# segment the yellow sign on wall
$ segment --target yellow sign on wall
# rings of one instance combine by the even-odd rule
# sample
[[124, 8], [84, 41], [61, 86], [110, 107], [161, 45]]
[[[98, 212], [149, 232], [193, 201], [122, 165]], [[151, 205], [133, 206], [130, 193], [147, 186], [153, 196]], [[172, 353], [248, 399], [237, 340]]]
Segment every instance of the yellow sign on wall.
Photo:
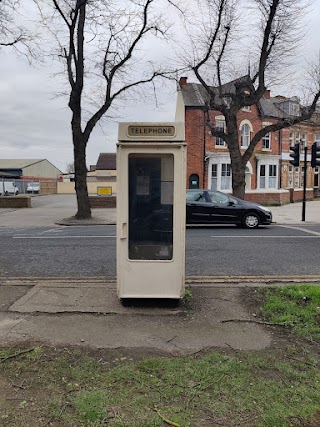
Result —
[[112, 187], [104, 187], [100, 186], [102, 187], [97, 187], [97, 195], [108, 195], [108, 196], [112, 195]]

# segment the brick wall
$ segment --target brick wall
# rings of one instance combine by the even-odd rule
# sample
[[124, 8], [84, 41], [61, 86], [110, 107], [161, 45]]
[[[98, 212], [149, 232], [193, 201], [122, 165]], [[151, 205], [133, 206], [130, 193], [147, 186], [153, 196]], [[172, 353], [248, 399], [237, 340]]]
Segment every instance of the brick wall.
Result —
[[[292, 202], [299, 202], [303, 200], [303, 189], [293, 189], [295, 190], [291, 191], [291, 198]], [[312, 200], [314, 195], [314, 190], [309, 188], [309, 189], [306, 190], [306, 200]]]
[[31, 200], [30, 196], [12, 196], [14, 197], [7, 196], [3, 196], [1, 197], [0, 198], [0, 208], [31, 208]]
[[245, 196], [245, 200], [252, 202], [257, 203], [264, 205], [282, 205], [290, 203], [290, 192], [285, 190], [284, 191], [272, 192], [258, 192], [246, 193]]
[[114, 196], [89, 196], [89, 197], [91, 208], [116, 208], [116, 197]]
[[185, 115], [186, 113], [186, 128], [185, 130], [186, 134], [187, 152], [187, 180], [186, 187], [189, 188], [189, 179], [190, 175], [195, 174], [199, 175], [199, 184], [200, 188], [204, 187], [203, 178], [204, 143], [205, 133], [209, 132], [204, 125], [204, 114], [202, 110], [198, 109], [199, 110], [186, 110]]

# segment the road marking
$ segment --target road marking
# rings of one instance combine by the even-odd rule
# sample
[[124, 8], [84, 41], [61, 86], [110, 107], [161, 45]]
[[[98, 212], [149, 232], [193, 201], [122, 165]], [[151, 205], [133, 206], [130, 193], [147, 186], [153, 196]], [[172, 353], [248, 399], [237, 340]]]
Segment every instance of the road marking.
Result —
[[301, 239], [320, 238], [320, 233], [317, 233], [317, 235], [299, 236], [298, 235], [282, 236], [276, 235], [278, 236], [263, 236], [259, 235], [254, 236], [246, 235], [236, 235], [238, 236], [230, 235], [223, 235], [219, 236], [215, 235], [210, 236], [210, 237], [215, 238], [257, 238], [261, 239], [270, 238], [270, 239], [275, 238], [280, 238], [284, 239], [288, 238]]
[[60, 233], [64, 231], [63, 229], [57, 228], [53, 228], [55, 229], [50, 229], [40, 232], [40, 235], [48, 233]]
[[320, 232], [318, 232], [311, 230], [301, 227], [285, 226], [281, 226], [284, 228], [292, 229], [295, 230], [299, 230], [307, 233], [317, 235], [315, 236], [320, 236]]
[[12, 237], [14, 238], [12, 239], [46, 239], [44, 240], [51, 239], [63, 239], [76, 238], [74, 239], [81, 238], [95, 238], [99, 239], [104, 238], [113, 238], [117, 237], [115, 235], [107, 236], [94, 236], [96, 235], [90, 236], [25, 236], [21, 235], [21, 236], [16, 235]]

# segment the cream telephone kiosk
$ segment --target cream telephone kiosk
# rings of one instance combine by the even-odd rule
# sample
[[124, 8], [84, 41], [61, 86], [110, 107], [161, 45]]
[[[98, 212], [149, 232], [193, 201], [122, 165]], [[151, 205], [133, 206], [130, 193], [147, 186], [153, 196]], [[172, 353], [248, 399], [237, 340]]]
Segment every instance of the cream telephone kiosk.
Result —
[[119, 128], [119, 141], [117, 145], [117, 289], [119, 299], [134, 298], [165, 298], [178, 299], [182, 297], [184, 292], [185, 264], [185, 208], [186, 160], [186, 147], [184, 141], [184, 127], [182, 123], [120, 123]]

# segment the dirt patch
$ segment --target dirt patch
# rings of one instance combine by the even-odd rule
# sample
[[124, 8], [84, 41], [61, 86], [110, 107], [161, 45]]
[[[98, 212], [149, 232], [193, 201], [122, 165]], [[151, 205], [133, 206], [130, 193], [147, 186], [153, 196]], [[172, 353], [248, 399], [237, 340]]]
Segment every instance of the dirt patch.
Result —
[[263, 325], [268, 330], [272, 338], [271, 351], [280, 351], [285, 350], [291, 345], [300, 345], [308, 347], [310, 343], [309, 343], [301, 337], [299, 337], [295, 334], [293, 334], [291, 328], [288, 326], [270, 325], [266, 321], [264, 325], [263, 324], [264, 320], [261, 315], [261, 309], [260, 307], [262, 303], [261, 295], [258, 289], [249, 287], [245, 288], [241, 288], [240, 299], [241, 302], [248, 312], [249, 314], [249, 318], [254, 322], [255, 320]]

